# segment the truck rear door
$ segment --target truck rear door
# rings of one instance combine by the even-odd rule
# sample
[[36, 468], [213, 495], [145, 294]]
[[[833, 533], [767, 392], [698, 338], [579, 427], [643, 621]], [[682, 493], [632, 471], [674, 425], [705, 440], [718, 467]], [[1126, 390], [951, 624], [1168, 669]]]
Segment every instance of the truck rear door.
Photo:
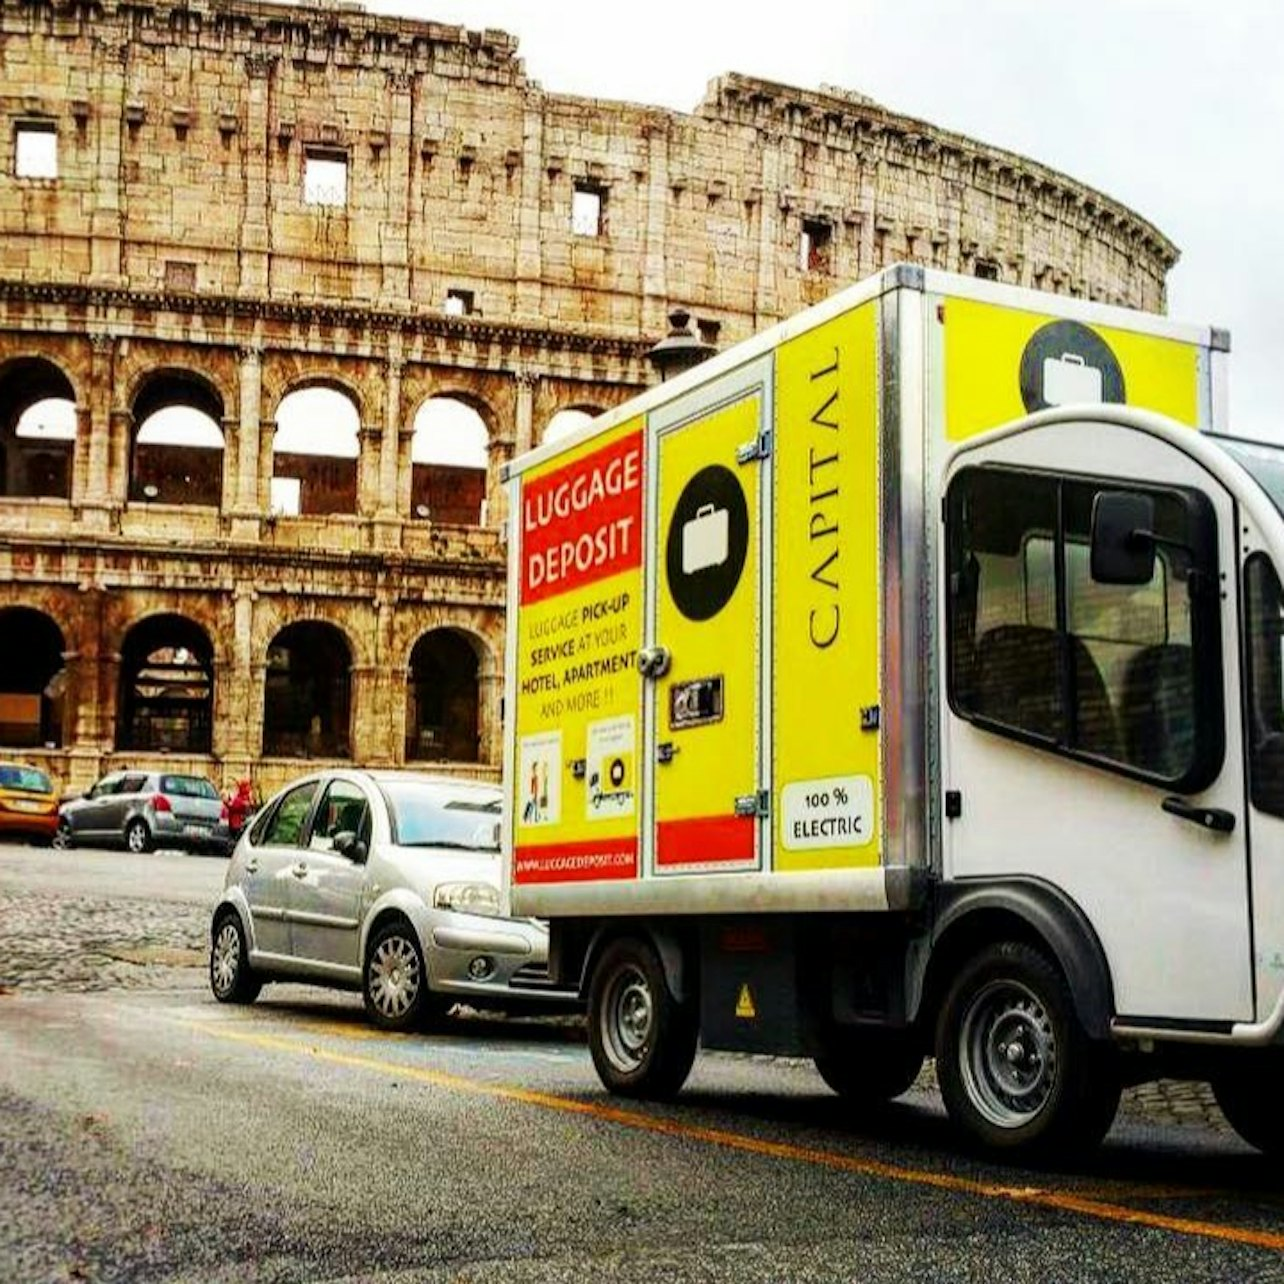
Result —
[[762, 867], [767, 778], [763, 709], [764, 650], [762, 599], [764, 468], [769, 459], [770, 365], [764, 359], [663, 408], [651, 418], [657, 460], [652, 505], [648, 612], [649, 654], [659, 658], [650, 668], [646, 713], [651, 758], [651, 870], [656, 877]]

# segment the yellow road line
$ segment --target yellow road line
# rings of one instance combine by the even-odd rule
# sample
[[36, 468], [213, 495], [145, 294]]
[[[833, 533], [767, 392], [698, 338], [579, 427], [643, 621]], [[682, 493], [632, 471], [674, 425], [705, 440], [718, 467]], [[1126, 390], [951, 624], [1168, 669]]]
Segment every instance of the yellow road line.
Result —
[[[1284, 1252], [1284, 1233], [1172, 1216], [1104, 1201], [1068, 1191], [1005, 1185], [782, 1142], [771, 1141], [715, 1128], [696, 1126], [594, 1101], [584, 1101], [507, 1085], [475, 1081], [454, 1074], [325, 1049], [296, 1041], [190, 1021], [186, 1024], [206, 1035], [270, 1050], [305, 1055], [329, 1064], [395, 1076], [453, 1091], [503, 1100], [570, 1114], [578, 1114], [644, 1132], [688, 1140], [768, 1158], [793, 1161], [849, 1173], [1085, 1216], [1096, 1219]], [[337, 1025], [313, 1027], [315, 1032], [350, 1037], [351, 1029]]]

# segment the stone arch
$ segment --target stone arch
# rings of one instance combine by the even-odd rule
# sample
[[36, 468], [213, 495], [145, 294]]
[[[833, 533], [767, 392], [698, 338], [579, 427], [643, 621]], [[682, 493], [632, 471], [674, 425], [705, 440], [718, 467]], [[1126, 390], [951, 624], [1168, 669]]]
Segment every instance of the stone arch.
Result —
[[274, 514], [290, 516], [316, 516], [357, 513], [362, 444], [362, 399], [347, 381], [318, 375], [302, 379], [288, 387], [275, 406], [272, 433], [271, 509]]
[[348, 758], [351, 753], [351, 731], [353, 648], [345, 632], [329, 621], [310, 619], [289, 623], [277, 632], [267, 646], [264, 685], [263, 755], [267, 756], [309, 758]]
[[45, 355], [34, 354], [15, 357], [0, 364], [0, 497], [71, 499], [77, 433], [75, 386], [60, 365]]
[[70, 721], [70, 711], [65, 708], [68, 680], [65, 659], [67, 648], [65, 635], [59, 626], [46, 612], [23, 605], [0, 607], [0, 744], [15, 747], [63, 746]]
[[483, 693], [484, 680], [493, 676], [495, 659], [485, 638], [455, 625], [443, 625], [423, 631], [411, 649], [407, 664], [405, 761], [484, 762], [484, 728]]
[[493, 413], [487, 403], [470, 393], [443, 389], [426, 398], [420, 405], [411, 424], [411, 517], [440, 524], [485, 526], [491, 442], [495, 439]]
[[116, 745], [119, 749], [204, 754], [211, 752], [215, 690], [215, 664], [213, 643], [206, 629], [184, 614], [160, 613], [147, 616], [130, 626], [121, 643]]
[[155, 502], [219, 507], [223, 491], [225, 398], [217, 385], [205, 373], [184, 367], [152, 368], [133, 381], [129, 406], [131, 417], [128, 498], [133, 502]]

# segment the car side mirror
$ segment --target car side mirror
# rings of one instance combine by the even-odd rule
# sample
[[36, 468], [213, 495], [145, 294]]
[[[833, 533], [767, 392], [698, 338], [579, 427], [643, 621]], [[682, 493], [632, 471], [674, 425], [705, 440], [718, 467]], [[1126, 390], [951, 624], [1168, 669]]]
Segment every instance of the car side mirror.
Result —
[[358, 864], [364, 864], [368, 857], [368, 845], [352, 831], [340, 831], [333, 836], [333, 851]]
[[1154, 534], [1154, 502], [1150, 497], [1134, 493], [1102, 491], [1094, 497], [1091, 526], [1090, 570], [1093, 581], [1102, 584], [1133, 586], [1149, 584], [1153, 578], [1156, 553], [1156, 540]]

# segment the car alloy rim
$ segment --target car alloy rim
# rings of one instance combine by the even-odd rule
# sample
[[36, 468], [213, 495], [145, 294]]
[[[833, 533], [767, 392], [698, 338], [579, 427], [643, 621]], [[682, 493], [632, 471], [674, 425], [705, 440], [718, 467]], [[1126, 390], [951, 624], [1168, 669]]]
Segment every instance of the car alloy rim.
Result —
[[654, 1016], [654, 1007], [650, 988], [644, 973], [633, 964], [619, 968], [609, 982], [602, 1011], [604, 1048], [614, 1066], [625, 1073], [635, 1071], [645, 1059], [651, 1035]]
[[140, 825], [135, 824], [130, 826], [127, 836], [127, 842], [130, 850], [137, 853], [142, 851], [145, 844], [145, 837], [143, 829]]
[[959, 1031], [959, 1060], [964, 1083], [972, 1103], [992, 1125], [1012, 1130], [1032, 1122], [1046, 1106], [1058, 1078], [1056, 1035], [1048, 1011], [1037, 994], [1017, 981], [1006, 979], [992, 981], [971, 999]]
[[212, 957], [212, 969], [215, 988], [220, 995], [230, 992], [236, 982], [240, 958], [240, 935], [238, 929], [231, 921], [226, 921], [216, 936]]
[[404, 936], [391, 936], [380, 942], [371, 961], [368, 988], [373, 1005], [384, 1017], [397, 1018], [404, 1016], [413, 1004], [418, 994], [421, 982], [419, 958], [413, 944]]
[[66, 848], [70, 840], [70, 826], [64, 821], [60, 821], [55, 832], [53, 843], [56, 848]]

